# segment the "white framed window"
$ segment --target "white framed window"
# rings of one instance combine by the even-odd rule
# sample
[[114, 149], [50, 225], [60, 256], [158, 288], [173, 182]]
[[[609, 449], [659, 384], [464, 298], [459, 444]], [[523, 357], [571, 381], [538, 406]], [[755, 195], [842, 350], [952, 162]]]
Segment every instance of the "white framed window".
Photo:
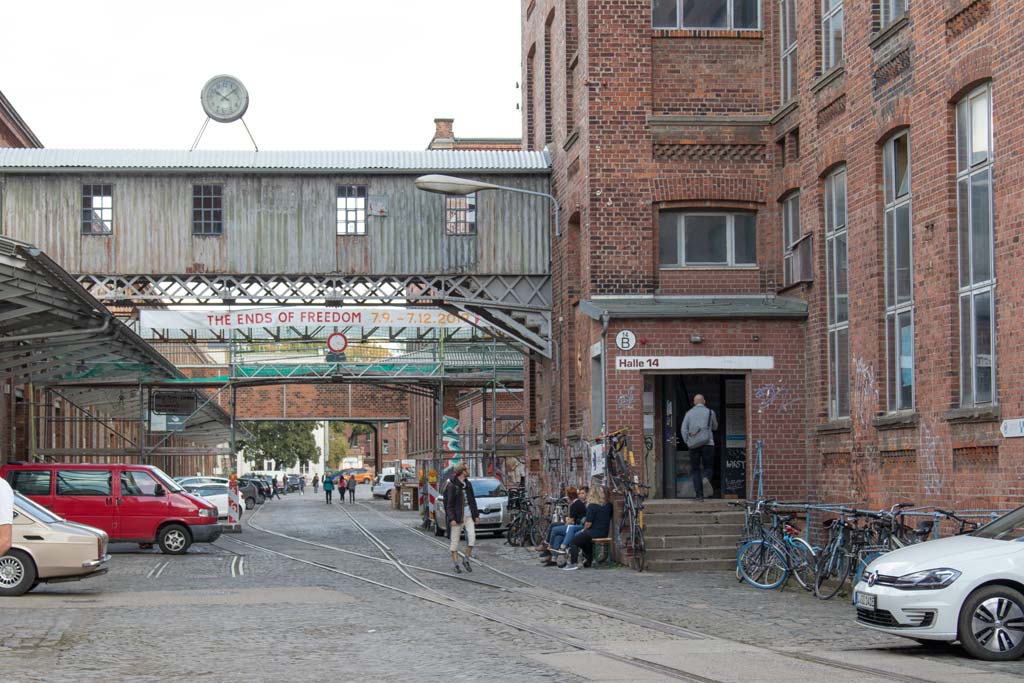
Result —
[[445, 206], [446, 236], [471, 236], [477, 234], [476, 193], [471, 193], [466, 195], [459, 195], [445, 196]]
[[829, 415], [832, 419], [850, 416], [849, 327], [847, 232], [847, 176], [845, 167], [832, 172], [825, 180], [825, 213], [828, 328]]
[[908, 0], [880, 0], [880, 10], [881, 28], [885, 28], [906, 14], [908, 4]]
[[112, 184], [83, 184], [82, 189], [82, 219], [81, 230], [82, 234], [107, 235], [112, 234]]
[[996, 403], [995, 288], [993, 203], [993, 159], [991, 99], [991, 88], [987, 84], [972, 91], [957, 104], [957, 174], [960, 336], [960, 387], [961, 405], [966, 407]]
[[910, 154], [909, 133], [903, 132], [890, 139], [883, 147], [885, 258], [886, 343], [887, 383], [887, 409], [891, 412], [913, 408], [915, 400], [914, 352], [913, 269]]
[[663, 29], [715, 29], [760, 30], [761, 0], [652, 0], [652, 27]]
[[661, 267], [702, 266], [741, 266], [756, 265], [756, 217], [754, 213], [662, 211], [659, 218], [659, 261]]
[[781, 71], [780, 78], [780, 89], [781, 103], [785, 104], [795, 96], [797, 91], [797, 15], [796, 0], [779, 0], [779, 28], [781, 57], [780, 64]]
[[366, 214], [367, 190], [366, 186], [348, 185], [337, 185], [336, 214], [337, 235], [366, 235]]
[[794, 248], [802, 234], [800, 227], [800, 195], [798, 191], [786, 196], [781, 202], [783, 235], [784, 265], [784, 285], [787, 286], [795, 282], [794, 273], [796, 267], [795, 263]]
[[844, 15], [843, 0], [822, 0], [822, 71], [826, 72], [843, 62], [844, 56]]

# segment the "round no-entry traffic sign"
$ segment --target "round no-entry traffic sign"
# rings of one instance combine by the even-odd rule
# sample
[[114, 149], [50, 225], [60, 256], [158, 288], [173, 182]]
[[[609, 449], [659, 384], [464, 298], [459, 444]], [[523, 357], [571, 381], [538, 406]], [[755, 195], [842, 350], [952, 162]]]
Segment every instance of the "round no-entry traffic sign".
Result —
[[345, 351], [348, 345], [347, 337], [341, 333], [333, 333], [327, 337], [327, 348], [330, 353], [341, 353]]

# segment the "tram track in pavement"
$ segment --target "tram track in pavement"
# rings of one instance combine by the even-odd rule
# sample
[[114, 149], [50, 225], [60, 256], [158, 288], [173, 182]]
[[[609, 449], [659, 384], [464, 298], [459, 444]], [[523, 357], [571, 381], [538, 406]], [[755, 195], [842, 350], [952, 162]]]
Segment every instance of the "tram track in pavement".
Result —
[[[936, 683], [932, 680], [877, 668], [838, 661], [817, 655], [793, 652], [742, 641], [738, 639], [713, 636], [665, 622], [636, 615], [613, 608], [595, 604], [558, 594], [545, 595], [549, 590], [532, 582], [516, 577], [474, 557], [475, 563], [516, 582], [536, 593], [519, 590], [518, 594], [532, 597], [545, 602], [556, 601], [571, 607], [624, 621], [669, 635], [701, 639], [712, 638], [760, 648], [780, 656], [805, 662], [906, 683]], [[448, 544], [418, 528], [403, 524], [366, 503], [356, 503], [365, 509], [372, 512], [396, 526], [407, 530], [424, 540], [447, 549]]]
[[[934, 679], [927, 679], [868, 666], [839, 661], [817, 655], [787, 651], [744, 642], [740, 640], [714, 636], [653, 619], [554, 593], [543, 587], [515, 576], [474, 557], [473, 563], [517, 583], [520, 587], [510, 587], [407, 563], [401, 560], [389, 546], [346, 509], [341, 509], [353, 525], [383, 557], [378, 557], [271, 530], [252, 523], [256, 513], [249, 516], [248, 525], [255, 530], [294, 542], [391, 566], [420, 590], [412, 590], [343, 570], [329, 564], [304, 558], [272, 548], [230, 537], [225, 538], [251, 548], [315, 567], [387, 590], [452, 609], [562, 644], [574, 650], [590, 653], [674, 679], [699, 683], [724, 683], [719, 680], [667, 665], [610, 651], [595, 643], [583, 641], [558, 628], [528, 623], [518, 617], [486, 610], [428, 585], [413, 575], [415, 571], [480, 585], [484, 587], [542, 602], [549, 606], [553, 603], [645, 628], [673, 638], [685, 640], [712, 639], [757, 647], [774, 655], [815, 665], [872, 676], [884, 680], [905, 683], [935, 683]], [[400, 522], [363, 503], [356, 503], [361, 507], [433, 544], [447, 548], [447, 544], [421, 531]]]
[[[312, 560], [254, 543], [231, 537], [226, 538], [247, 547], [265, 552], [407, 596], [415, 598], [470, 615], [555, 642], [577, 651], [591, 653], [677, 680], [693, 683], [726, 683], [717, 679], [710, 678], [646, 660], [611, 652], [592, 643], [584, 642], [559, 629], [527, 623], [518, 618], [492, 612], [478, 607], [428, 585], [411, 574], [412, 567], [401, 561], [385, 543], [357, 520], [348, 510], [343, 510], [359, 531], [383, 554], [385, 558], [376, 558], [352, 551], [344, 553], [377, 560], [392, 565], [407, 579], [423, 590], [412, 590], [343, 570], [328, 564]], [[248, 525], [255, 529], [275, 536], [326, 549], [343, 550], [278, 532], [270, 531], [253, 524], [255, 513], [249, 516]], [[450, 577], [445, 572], [435, 572]], [[494, 586], [504, 591], [506, 587]], [[426, 570], [432, 573], [436, 570]]]

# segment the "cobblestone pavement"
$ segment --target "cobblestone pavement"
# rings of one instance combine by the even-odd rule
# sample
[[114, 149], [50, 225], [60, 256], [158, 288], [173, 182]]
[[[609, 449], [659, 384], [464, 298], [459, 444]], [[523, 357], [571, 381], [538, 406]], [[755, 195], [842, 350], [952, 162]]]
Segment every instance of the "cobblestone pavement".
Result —
[[[392, 512], [383, 501], [371, 501], [367, 486], [360, 486], [358, 504], [325, 506], [320, 497], [291, 495], [247, 515], [243, 533], [192, 548], [186, 556], [173, 557], [127, 545], [113, 546], [114, 560], [109, 575], [77, 583], [43, 585], [22, 598], [0, 598], [0, 681], [130, 681], [323, 680], [508, 681], [660, 680], [749, 681], [1013, 681], [1024, 675], [1024, 663], [992, 664], [966, 659], [953, 647], [924, 647], [857, 627], [849, 603], [819, 601], [801, 591], [763, 592], [738, 584], [730, 573], [638, 574], [624, 568], [566, 572], [540, 566], [532, 551], [506, 546], [501, 539], [480, 539], [476, 554], [499, 573], [479, 564], [474, 572], [453, 580], [446, 549], [415, 529], [416, 514]], [[446, 575], [412, 571], [415, 582], [400, 573], [387, 556]], [[629, 614], [654, 619], [667, 625], [641, 623]], [[365, 582], [386, 583], [404, 594]]]

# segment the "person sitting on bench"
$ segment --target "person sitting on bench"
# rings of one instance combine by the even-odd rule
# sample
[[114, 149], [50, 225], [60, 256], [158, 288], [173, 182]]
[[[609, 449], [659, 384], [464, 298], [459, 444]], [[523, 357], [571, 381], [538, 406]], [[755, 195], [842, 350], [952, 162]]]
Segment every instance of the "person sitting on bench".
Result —
[[574, 534], [583, 528], [583, 519], [586, 514], [586, 504], [588, 487], [584, 486], [578, 490], [571, 486], [566, 489], [566, 496], [571, 502], [565, 519], [565, 523], [552, 525], [549, 531], [548, 539], [540, 556], [545, 566], [553, 566], [557, 563], [553, 560], [553, 554], [560, 554], [564, 556]]
[[584, 558], [583, 566], [587, 568], [592, 565], [594, 557], [594, 540], [608, 537], [610, 532], [613, 509], [612, 504], [608, 502], [606, 489], [598, 478], [594, 478], [591, 482], [588, 498], [588, 502], [583, 529], [573, 535], [570, 548], [570, 564], [566, 566], [564, 570], [573, 570], [578, 568], [577, 562], [580, 550]]

